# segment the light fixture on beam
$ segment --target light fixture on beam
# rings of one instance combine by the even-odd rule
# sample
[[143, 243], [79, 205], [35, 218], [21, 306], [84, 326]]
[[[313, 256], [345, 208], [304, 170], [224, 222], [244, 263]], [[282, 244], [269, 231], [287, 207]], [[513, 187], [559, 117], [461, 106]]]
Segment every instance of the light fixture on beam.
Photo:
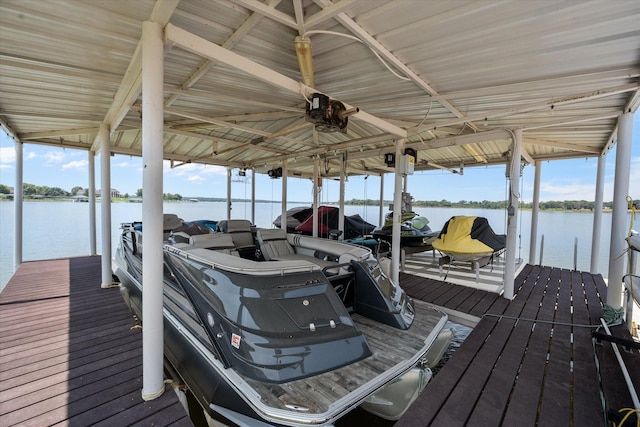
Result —
[[306, 85], [310, 87], [315, 87], [314, 73], [311, 42], [309, 38], [298, 36], [295, 38], [294, 45], [298, 60], [302, 81]]

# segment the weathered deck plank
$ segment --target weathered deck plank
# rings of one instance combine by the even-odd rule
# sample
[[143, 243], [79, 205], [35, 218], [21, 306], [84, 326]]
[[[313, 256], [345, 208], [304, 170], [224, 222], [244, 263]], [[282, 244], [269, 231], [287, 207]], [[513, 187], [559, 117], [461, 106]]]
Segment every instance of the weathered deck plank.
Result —
[[168, 390], [160, 398], [150, 402], [144, 402], [141, 397], [142, 353], [141, 332], [129, 330], [135, 323], [117, 289], [100, 289], [100, 257], [81, 257], [75, 258], [29, 262], [20, 267], [0, 295], [0, 426], [27, 425], [40, 426], [57, 424], [88, 425], [98, 423], [109, 425], [125, 425], [135, 423], [143, 425], [193, 425], [172, 390]]
[[[601, 276], [527, 264], [516, 279], [514, 300], [509, 302], [501, 298], [496, 299], [479, 291], [444, 290], [442, 284], [434, 285], [429, 281], [420, 282], [406, 275], [401, 276], [401, 284], [405, 278], [411, 283], [407, 292], [414, 298], [434, 297], [448, 308], [483, 317], [463, 344], [429, 384], [423, 394], [396, 425], [400, 427], [433, 425], [464, 426], [508, 425], [531, 426], [602, 425], [604, 421], [600, 395], [600, 388], [594, 357], [598, 355], [603, 382], [602, 386], [608, 409], [630, 406], [629, 395], [608, 343], [596, 346], [595, 355], [590, 333], [603, 315], [602, 305], [606, 300], [606, 286]], [[632, 378], [640, 378], [640, 353], [622, 351]], [[622, 326], [615, 326], [614, 330], [621, 334]], [[437, 292], [425, 289], [437, 285]]]

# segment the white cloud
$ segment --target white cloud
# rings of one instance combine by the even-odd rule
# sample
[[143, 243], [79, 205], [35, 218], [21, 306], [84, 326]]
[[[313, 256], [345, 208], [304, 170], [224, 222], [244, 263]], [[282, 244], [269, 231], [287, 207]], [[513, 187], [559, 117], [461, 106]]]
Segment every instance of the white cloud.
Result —
[[199, 184], [205, 181], [207, 179], [199, 175], [190, 175], [192, 176], [188, 176], [186, 180], [189, 182]]
[[65, 157], [63, 152], [51, 151], [47, 151], [43, 156], [45, 159], [45, 165], [47, 166], [51, 166], [55, 164], [62, 163], [60, 162], [64, 161], [64, 157]]
[[5, 169], [12, 168], [15, 163], [16, 158], [15, 151], [15, 147], [0, 147], [0, 168]]
[[181, 178], [188, 182], [196, 184], [200, 184], [206, 181], [213, 176], [226, 176], [226, 167], [189, 163], [173, 168], [170, 167], [170, 162], [166, 161], [163, 164], [164, 174], [168, 177], [176, 178], [177, 177]]
[[569, 181], [555, 180], [545, 182], [541, 182], [540, 191], [540, 199], [543, 201], [548, 201], [553, 200], [557, 201], [568, 200], [594, 200], [595, 196], [595, 183], [588, 184], [578, 181], [573, 180]]
[[86, 170], [86, 169], [88, 165], [88, 160], [84, 159], [86, 160], [80, 160], [72, 161], [61, 166], [63, 170], [69, 169], [73, 169]]

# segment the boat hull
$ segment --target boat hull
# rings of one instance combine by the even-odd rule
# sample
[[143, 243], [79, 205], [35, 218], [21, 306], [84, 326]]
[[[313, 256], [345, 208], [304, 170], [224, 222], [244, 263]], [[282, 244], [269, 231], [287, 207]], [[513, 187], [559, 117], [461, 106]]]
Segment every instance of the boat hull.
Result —
[[[205, 331], [206, 323], [211, 322], [211, 317], [198, 317], [198, 313], [187, 313], [185, 295], [175, 293], [177, 270], [172, 270], [170, 259], [176, 254], [165, 252], [164, 305], [164, 350], [167, 369], [180, 382], [186, 385], [208, 416], [230, 425], [246, 425], [246, 420], [254, 420], [256, 425], [295, 426], [330, 425], [355, 407], [365, 403], [364, 408], [382, 417], [394, 419], [403, 413], [432, 374], [426, 364], [426, 354], [446, 322], [446, 315], [420, 304], [417, 314], [411, 301], [404, 301], [404, 293], [395, 293], [395, 301], [388, 300], [389, 319], [377, 313], [380, 303], [374, 299], [359, 302], [366, 303], [367, 309], [340, 321], [345, 324], [352, 320], [367, 338], [363, 343], [371, 343], [376, 350], [384, 347], [379, 355], [366, 353], [345, 364], [340, 364], [325, 373], [281, 381], [255, 377], [249, 372], [242, 373], [229, 366], [226, 359], [215, 345], [211, 345], [211, 331]], [[121, 283], [121, 294], [134, 314], [142, 320], [142, 259], [138, 254], [119, 248], [116, 254], [117, 275]], [[198, 264], [197, 270], [205, 273], [195, 281], [206, 282], [205, 278], [214, 282], [221, 282], [233, 276], [214, 276], [224, 270], [215, 263], [208, 267]], [[364, 263], [355, 276], [369, 280], [378, 287], [384, 278], [375, 266]], [[376, 372], [382, 359], [400, 349], [406, 352], [393, 355], [392, 362], [383, 373], [363, 378], [361, 372]], [[409, 330], [415, 314], [418, 331], [430, 331], [418, 336], [414, 330]], [[323, 387], [329, 387], [337, 394], [325, 401], [327, 391]], [[263, 269], [288, 264], [264, 262]], [[189, 253], [188, 262], [197, 262], [198, 257]], [[274, 286], [290, 289], [286, 281]], [[342, 345], [324, 354], [338, 353]], [[248, 261], [233, 257], [241, 266]], [[396, 307], [406, 307], [409, 311], [401, 310], [393, 314]], [[245, 298], [250, 293], [248, 288], [240, 294]], [[306, 283], [304, 290], [314, 288]], [[318, 328], [323, 325], [323, 321], [317, 321]], [[311, 272], [304, 277], [316, 277]], [[285, 273], [279, 281], [290, 276]], [[357, 341], [357, 335], [348, 339]], [[221, 323], [217, 317], [214, 324]], [[167, 268], [172, 271], [167, 277]]]

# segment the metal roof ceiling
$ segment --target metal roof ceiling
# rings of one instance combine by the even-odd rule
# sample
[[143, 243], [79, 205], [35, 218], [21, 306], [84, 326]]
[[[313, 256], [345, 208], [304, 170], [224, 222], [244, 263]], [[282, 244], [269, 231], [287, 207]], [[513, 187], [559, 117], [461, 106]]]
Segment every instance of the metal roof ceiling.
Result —
[[318, 154], [324, 163], [323, 175], [339, 174], [339, 157], [345, 152], [349, 174], [392, 172], [383, 161], [384, 152], [393, 152], [396, 136], [377, 125], [375, 119], [407, 131], [406, 145], [418, 150], [416, 169], [454, 168], [507, 162], [510, 143], [509, 129], [523, 128], [523, 147], [527, 161], [596, 156], [606, 152], [614, 140], [618, 115], [638, 108], [640, 65], [640, 2], [635, 0], [601, 1], [490, 1], [266, 0], [146, 0], [78, 1], [0, 0], [0, 124], [16, 138], [24, 142], [97, 150], [96, 136], [101, 122], [111, 127], [111, 152], [141, 155], [140, 39], [143, 21], [150, 20], [204, 39], [295, 81], [302, 80], [293, 40], [301, 34], [311, 40], [316, 90], [361, 110], [349, 118], [348, 132], [320, 133], [305, 118], [305, 97], [256, 77], [251, 70], [243, 70], [184, 49], [169, 37], [165, 50], [165, 121], [164, 154], [165, 159], [252, 168], [261, 173], [278, 166], [287, 158], [289, 175], [311, 176], [314, 167], [310, 157]]

